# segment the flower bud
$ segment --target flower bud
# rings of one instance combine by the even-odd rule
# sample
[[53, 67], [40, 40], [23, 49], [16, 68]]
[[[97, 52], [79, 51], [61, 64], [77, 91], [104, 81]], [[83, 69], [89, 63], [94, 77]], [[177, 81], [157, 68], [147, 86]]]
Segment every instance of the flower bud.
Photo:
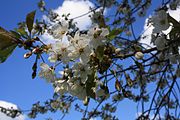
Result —
[[53, 109], [58, 109], [59, 107], [59, 102], [57, 101], [52, 101], [51, 104], [50, 104]]
[[24, 58], [26, 59], [30, 57], [32, 54], [32, 52], [27, 52], [29, 53], [24, 54]]
[[97, 59], [96, 54], [93, 52], [89, 55], [90, 59], [90, 60], [95, 61], [93, 60]]
[[116, 48], [115, 50], [115, 54], [119, 54], [121, 50], [120, 48]]
[[89, 102], [89, 97], [88, 99], [87, 95], [83, 101], [83, 103], [86, 107], [87, 106]]
[[40, 52], [40, 50], [37, 46], [37, 48], [34, 48], [32, 51], [32, 53], [36, 54]]
[[137, 59], [142, 59], [144, 56], [145, 55], [141, 52], [137, 52], [136, 51], [135, 56]]

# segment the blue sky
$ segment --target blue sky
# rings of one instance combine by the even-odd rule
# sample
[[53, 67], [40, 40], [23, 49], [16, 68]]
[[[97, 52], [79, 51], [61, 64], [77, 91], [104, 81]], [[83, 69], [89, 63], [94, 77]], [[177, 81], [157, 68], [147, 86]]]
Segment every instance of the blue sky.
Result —
[[[0, 82], [1, 80], [0, 89], [0, 100], [1, 100], [13, 103], [20, 107], [21, 109], [25, 110], [30, 109], [32, 104], [38, 101], [42, 101], [42, 102], [52, 97], [53, 93], [53, 90], [50, 84], [47, 84], [46, 81], [41, 79], [37, 77], [36, 79], [32, 80], [31, 77], [32, 69], [31, 71], [31, 67], [33, 64], [34, 59], [35, 61], [35, 57], [31, 57], [30, 59], [24, 59], [23, 56], [26, 51], [17, 48], [12, 55], [8, 58], [6, 62], [2, 64], [0, 64]], [[25, 20], [26, 14], [32, 11], [37, 8], [37, 0], [5, 0], [1, 0], [0, 5], [0, 26], [9, 30], [13, 29], [13, 28], [17, 27], [17, 23], [23, 20]], [[120, 103], [118, 109], [119, 111], [117, 115], [120, 116], [126, 116], [126, 120], [130, 120], [134, 118], [136, 110], [136, 106], [128, 102], [127, 106], [127, 101], [123, 101], [125, 102]], [[63, 3], [62, 2], [61, 0], [54, 0], [50, 2], [47, 2], [47, 7], [50, 8], [56, 8]], [[141, 19], [141, 23], [135, 24], [135, 30], [140, 32], [143, 29], [143, 22], [144, 24], [145, 18]], [[73, 112], [73, 108], [69, 116], [65, 117], [65, 120], [68, 120], [74, 118], [78, 119], [78, 114], [75, 112]], [[37, 120], [42, 120], [43, 118], [52, 117], [51, 114], [48, 114], [44, 116], [39, 115], [36, 119]], [[59, 117], [61, 117], [61, 114], [57, 113], [53, 118], [57, 118], [55, 120]], [[41, 16], [40, 12], [38, 12], [36, 16], [40, 18]], [[156, 5], [158, 4], [153, 4], [153, 9]], [[138, 26], [142, 26], [140, 29]], [[151, 11], [152, 9], [148, 11], [152, 12]]]

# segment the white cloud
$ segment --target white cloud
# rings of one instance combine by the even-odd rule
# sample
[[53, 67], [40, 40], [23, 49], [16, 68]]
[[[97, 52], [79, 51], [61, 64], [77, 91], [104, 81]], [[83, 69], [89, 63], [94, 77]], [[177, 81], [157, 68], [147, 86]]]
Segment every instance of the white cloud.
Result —
[[180, 22], [180, 6], [176, 9], [178, 10], [170, 10], [168, 11], [171, 16], [175, 19]]
[[[21, 115], [15, 118], [8, 117], [7, 115], [1, 112], [0, 113], [0, 120], [25, 120], [25, 116], [23, 115]], [[3, 101], [0, 100], [0, 106], [8, 109], [14, 108], [12, 109], [18, 109], [18, 107], [14, 104], [9, 102]]]
[[[77, 26], [80, 30], [88, 29], [88, 27], [90, 27], [92, 23], [90, 18], [89, 15], [93, 14], [91, 13], [87, 14], [86, 13], [88, 13], [90, 11], [90, 7], [93, 8], [94, 6], [94, 4], [87, 0], [86, 1], [82, 0], [65, 0], [62, 4], [62, 5], [58, 7], [59, 8], [52, 10], [61, 16], [64, 14], [66, 14], [66, 15], [70, 13], [69, 19], [74, 18], [78, 16], [82, 15], [84, 16], [82, 16], [76, 19], [74, 19], [74, 23], [75, 21]], [[46, 33], [40, 37], [42, 38], [42, 39], [44, 43], [53, 43], [55, 41], [53, 37], [47, 33]], [[46, 16], [43, 16], [43, 20], [44, 19], [48, 21]], [[86, 14], [85, 16], [82, 14]]]
[[[88, 8], [92, 7], [90, 8], [94, 7], [94, 4], [89, 1], [77, 0], [67, 0], [63, 2], [62, 6], [59, 6], [57, 9], [53, 10], [61, 16], [64, 14], [66, 14], [66, 16], [69, 12], [70, 14], [69, 18], [72, 19], [70, 18], [74, 18], [81, 15], [88, 13], [91, 10]], [[77, 25], [81, 30], [83, 29], [87, 29], [87, 27], [91, 25], [91, 19], [89, 17], [90, 14], [86, 14], [88, 15], [85, 15], [74, 20], [76, 23], [77, 21]]]
[[[153, 26], [152, 25], [148, 25], [148, 18], [147, 18], [144, 25], [144, 30], [142, 31], [144, 31], [141, 38], [140, 43], [143, 43], [143, 46], [147, 48], [154, 47], [154, 46], [151, 42], [151, 35], [153, 30]], [[180, 21], [180, 7], [178, 8], [176, 9], [178, 10], [169, 10], [168, 12], [172, 17], [178, 21]], [[169, 32], [171, 30], [171, 26], [168, 30], [164, 31], [165, 34]], [[149, 19], [151, 16], [150, 14]]]
[[49, 35], [47, 32], [45, 33], [41, 36], [41, 38], [43, 42], [43, 43], [47, 44], [48, 43], [54, 43], [55, 41], [52, 35]]
[[154, 27], [152, 25], [148, 25], [148, 17], [145, 22], [143, 33], [141, 37], [140, 43], [143, 43], [143, 46], [147, 48], [154, 47], [154, 46], [151, 42], [151, 35]]

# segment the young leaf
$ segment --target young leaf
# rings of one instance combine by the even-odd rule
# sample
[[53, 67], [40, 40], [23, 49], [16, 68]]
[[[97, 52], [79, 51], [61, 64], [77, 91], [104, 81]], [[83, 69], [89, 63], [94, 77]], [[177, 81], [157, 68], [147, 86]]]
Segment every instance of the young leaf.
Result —
[[33, 12], [28, 13], [26, 17], [26, 22], [29, 33], [31, 33], [32, 29], [33, 29], [33, 25], [36, 11], [31, 11]]
[[10, 33], [1, 27], [0, 28], [0, 50], [2, 50], [8, 47], [9, 46], [16, 44], [17, 39], [16, 39], [14, 35]]
[[97, 58], [101, 61], [102, 61], [104, 53], [104, 46], [98, 46], [95, 52], [96, 52]]
[[0, 63], [2, 63], [6, 60], [16, 47], [17, 45], [17, 43], [16, 43], [18, 40], [13, 34], [7, 31], [1, 27], [0, 28]]
[[115, 88], [119, 91], [121, 91], [122, 87], [121, 89], [121, 84], [116, 78], [115, 84]]
[[111, 30], [108, 36], [109, 41], [110, 40], [113, 40], [116, 36], [123, 32], [124, 31], [120, 28], [113, 28], [115, 29]]
[[6, 62], [5, 61], [12, 53], [14, 49], [15, 49], [17, 45], [15, 44], [10, 46], [9, 46], [6, 48], [2, 50], [0, 50], [0, 63]]
[[96, 96], [95, 93], [92, 88], [95, 87], [96, 83], [94, 81], [94, 73], [90, 74], [92, 75], [88, 75], [88, 78], [86, 82], [86, 90], [87, 96], [89, 96], [91, 98], [95, 99]]
[[10, 32], [18, 39], [22, 38], [21, 37], [21, 36], [18, 32], [14, 31], [11, 30]]

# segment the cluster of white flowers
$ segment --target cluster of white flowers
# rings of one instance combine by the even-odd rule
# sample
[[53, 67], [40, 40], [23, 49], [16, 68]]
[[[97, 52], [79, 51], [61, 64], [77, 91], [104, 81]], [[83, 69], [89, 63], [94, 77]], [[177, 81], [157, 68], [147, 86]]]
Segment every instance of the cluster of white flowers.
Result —
[[50, 67], [46, 64], [45, 63], [41, 63], [40, 68], [41, 66], [41, 71], [39, 72], [39, 76], [42, 78], [46, 79], [48, 83], [49, 82], [54, 82], [56, 79], [54, 72], [54, 69]]
[[180, 0], [174, 0], [170, 3], [170, 7], [172, 10], [176, 10], [179, 5], [180, 7]]
[[154, 27], [153, 32], [154, 33], [160, 33], [164, 30], [167, 30], [170, 26], [169, 22], [168, 21], [168, 16], [166, 11], [164, 10], [160, 10], [156, 12], [149, 20], [149, 22], [151, 22]]
[[[68, 93], [79, 98], [80, 100], [84, 100], [87, 98], [86, 87], [86, 83], [88, 79], [88, 75], [89, 76], [94, 72], [96, 72], [95, 68], [92, 69], [92, 66], [90, 66], [89, 61], [90, 61], [90, 57], [95, 51], [98, 47], [99, 46], [105, 45], [105, 44], [107, 40], [106, 36], [109, 34], [109, 30], [106, 28], [99, 28], [98, 25], [94, 25], [90, 28], [86, 34], [82, 34], [79, 30], [75, 32], [69, 29], [69, 25], [68, 21], [63, 20], [63, 21], [52, 26], [51, 31], [52, 36], [57, 40], [56, 42], [51, 44], [51, 47], [48, 51], [49, 56], [48, 60], [52, 63], [56, 64], [58, 62], [62, 62], [63, 64], [67, 64], [71, 65], [70, 67], [66, 68], [62, 71], [60, 71], [61, 77], [57, 78], [55, 74], [54, 69], [48, 66], [47, 64], [43, 63], [41, 65], [42, 70], [40, 71], [39, 76], [46, 79], [49, 82], [53, 84], [56, 93], [58, 93], [61, 95]], [[100, 97], [106, 94], [103, 93], [105, 92], [99, 92], [100, 90], [96, 84], [93, 89], [94, 92], [97, 93], [96, 97]], [[97, 82], [98, 85], [98, 81], [94, 80], [93, 82]], [[74, 35], [73, 35], [69, 33], [74, 33]], [[102, 93], [102, 95], [99, 94]]]
[[51, 32], [52, 30], [52, 34], [55, 39], [62, 39], [63, 35], [65, 35], [67, 33], [69, 25], [68, 22], [67, 22], [63, 20], [64, 21], [59, 22], [61, 23], [56, 24], [53, 26], [52, 27]]
[[[176, 26], [172, 21], [171, 19], [173, 19], [176, 21], [174, 18], [171, 18], [171, 17], [167, 11], [163, 9], [159, 9], [161, 10], [156, 11], [154, 15], [149, 19], [149, 25], [150, 23], [153, 27], [152, 36], [151, 42], [156, 46], [157, 50], [164, 52], [165, 52], [166, 57], [163, 58], [169, 59], [169, 61], [173, 64], [175, 64], [180, 63], [180, 58], [179, 51], [174, 52], [172, 51], [177, 48], [172, 48], [175, 46], [177, 47], [176, 43], [171, 41], [175, 39], [170, 37], [171, 32]], [[179, 0], [177, 0], [172, 3], [175, 4], [178, 6], [179, 6]], [[167, 48], [168, 50], [168, 51], [166, 50]], [[177, 23], [179, 22], [178, 20]]]
[[[160, 10], [156, 11], [154, 15], [150, 18], [149, 19], [149, 24], [152, 24], [153, 28], [152, 34], [152, 38], [151, 42], [155, 44], [158, 50], [163, 50], [166, 46], [166, 40], [164, 36], [163, 31], [166, 31], [170, 26], [170, 24], [168, 20], [168, 13], [164, 10]], [[159, 34], [159, 36], [157, 37], [154, 36], [154, 34]]]
[[166, 46], [166, 40], [164, 36], [160, 36], [156, 38], [155, 43], [156, 46], [158, 50], [163, 50]]

